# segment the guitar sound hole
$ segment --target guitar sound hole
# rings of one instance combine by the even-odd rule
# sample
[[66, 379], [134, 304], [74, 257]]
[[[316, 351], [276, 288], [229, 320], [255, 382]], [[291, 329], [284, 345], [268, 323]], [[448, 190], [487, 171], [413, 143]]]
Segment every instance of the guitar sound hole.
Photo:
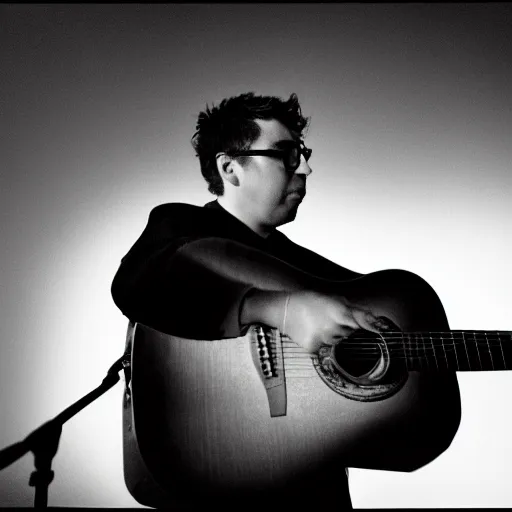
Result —
[[349, 374], [355, 377], [359, 377], [367, 373], [372, 370], [381, 357], [381, 351], [376, 340], [376, 335], [368, 331], [359, 330], [336, 345], [334, 352], [334, 356], [338, 365], [342, 368]]

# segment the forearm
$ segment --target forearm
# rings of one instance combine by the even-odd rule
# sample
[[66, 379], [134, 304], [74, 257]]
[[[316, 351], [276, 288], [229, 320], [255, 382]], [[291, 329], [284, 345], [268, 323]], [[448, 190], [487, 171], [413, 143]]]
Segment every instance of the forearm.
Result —
[[311, 288], [320, 289], [324, 283], [318, 278], [308, 275], [278, 259], [253, 248], [228, 240], [212, 238], [191, 242], [178, 251], [178, 259], [181, 260], [180, 267], [199, 265], [203, 271], [213, 272], [218, 279], [224, 279], [251, 287], [244, 295], [236, 298], [240, 300], [231, 305], [229, 314], [239, 316], [235, 319], [226, 318], [223, 325], [233, 325], [235, 320], [240, 330], [249, 325], [259, 323], [281, 329], [287, 295], [292, 292]]
[[[239, 336], [244, 325], [259, 322], [278, 327], [283, 310], [283, 292], [311, 286], [313, 278], [262, 252], [232, 241], [218, 238], [209, 238], [190, 242], [172, 254], [166, 255], [164, 251], [138, 264], [128, 261], [122, 265], [113, 283], [112, 294], [117, 305], [130, 318], [171, 334], [185, 337], [207, 339]], [[241, 301], [248, 289], [254, 287], [248, 304]]]
[[332, 287], [332, 283], [301, 271], [276, 258], [257, 250], [232, 241], [210, 238], [191, 243], [180, 250], [180, 257], [184, 257], [189, 264], [198, 264], [219, 276], [231, 279], [252, 287], [243, 297], [236, 310], [239, 314], [239, 325], [243, 327], [256, 323], [261, 323], [282, 330], [287, 301], [291, 293], [307, 290], [320, 292], [327, 291]]

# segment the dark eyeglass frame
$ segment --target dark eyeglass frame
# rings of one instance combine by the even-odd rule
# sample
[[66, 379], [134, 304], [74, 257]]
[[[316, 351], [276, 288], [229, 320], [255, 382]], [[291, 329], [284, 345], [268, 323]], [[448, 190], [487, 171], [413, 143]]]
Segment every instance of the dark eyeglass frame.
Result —
[[[294, 172], [300, 165], [300, 155], [302, 154], [307, 162], [310, 158], [312, 153], [312, 149], [306, 147], [303, 141], [300, 141], [300, 143], [292, 144], [286, 149], [275, 149], [253, 150], [243, 150], [230, 152], [226, 152], [226, 154], [233, 157], [244, 156], [255, 156], [259, 155], [273, 157], [282, 159], [287, 172]], [[296, 166], [292, 162], [292, 152], [297, 149], [299, 157], [298, 156]]]

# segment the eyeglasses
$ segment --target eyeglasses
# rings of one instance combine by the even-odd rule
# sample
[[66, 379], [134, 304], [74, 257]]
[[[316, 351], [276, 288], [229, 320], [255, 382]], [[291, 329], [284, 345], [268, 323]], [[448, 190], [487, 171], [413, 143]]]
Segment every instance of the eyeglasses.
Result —
[[244, 150], [225, 153], [232, 157], [245, 156], [254, 156], [259, 155], [273, 157], [282, 159], [286, 172], [294, 172], [300, 165], [300, 157], [302, 154], [307, 162], [312, 155], [312, 149], [307, 148], [301, 140], [299, 143], [291, 144], [285, 149], [248, 150]]

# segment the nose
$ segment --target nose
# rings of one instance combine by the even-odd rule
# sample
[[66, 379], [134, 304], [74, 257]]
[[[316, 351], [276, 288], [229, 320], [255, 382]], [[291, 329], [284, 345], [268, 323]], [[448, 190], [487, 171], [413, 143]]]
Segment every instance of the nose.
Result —
[[308, 176], [313, 172], [311, 168], [306, 160], [302, 154], [299, 167], [296, 169], [295, 174], [299, 174], [303, 175]]

